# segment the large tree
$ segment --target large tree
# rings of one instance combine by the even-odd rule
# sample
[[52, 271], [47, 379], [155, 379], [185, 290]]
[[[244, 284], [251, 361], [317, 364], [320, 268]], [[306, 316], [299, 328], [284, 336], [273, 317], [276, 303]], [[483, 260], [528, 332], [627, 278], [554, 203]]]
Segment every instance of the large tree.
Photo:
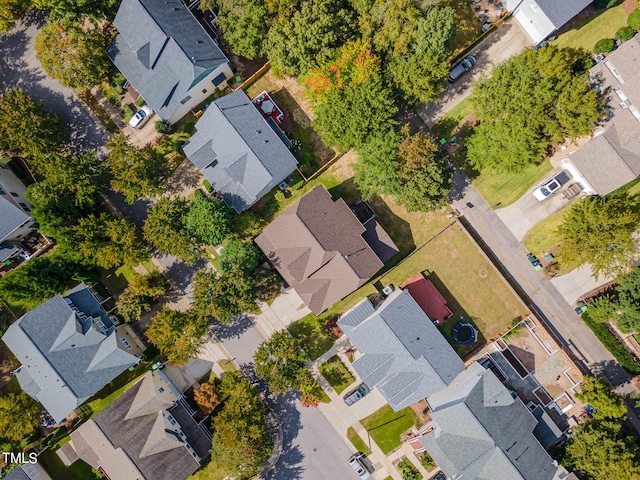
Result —
[[333, 56], [335, 49], [341, 45], [354, 34], [354, 13], [346, 0], [310, 0], [302, 2], [292, 15], [279, 16], [272, 24], [268, 34], [268, 38], [265, 49], [275, 68], [280, 72], [295, 75], [308, 72], [313, 68], [326, 63]]
[[0, 33], [6, 33], [13, 29], [16, 22], [31, 6], [31, 0], [5, 0], [0, 3]]
[[498, 171], [516, 171], [528, 165], [542, 162], [547, 146], [562, 142], [568, 137], [575, 137], [587, 134], [592, 130], [593, 126], [602, 116], [602, 102], [595, 90], [591, 89], [587, 80], [588, 72], [578, 73], [571, 68], [576, 59], [574, 50], [551, 47], [537, 50], [529, 48], [494, 68], [491, 77], [484, 77], [474, 85], [474, 102], [480, 126], [467, 141], [469, 162], [478, 169], [492, 169]]
[[162, 354], [166, 356], [169, 362], [173, 364], [184, 364], [192, 357], [196, 356], [207, 330], [207, 324], [198, 317], [192, 314], [173, 310], [165, 305], [154, 317], [146, 331], [147, 339], [158, 348]]
[[377, 132], [368, 138], [357, 150], [358, 160], [354, 167], [355, 173], [355, 180], [362, 194], [363, 199], [367, 200], [374, 196], [382, 194], [396, 195], [400, 189], [400, 181], [397, 174], [398, 170], [398, 145], [401, 137], [394, 127], [384, 131]]
[[140, 319], [141, 315], [145, 312], [150, 310], [152, 302], [156, 300], [159, 296], [165, 293], [168, 285], [166, 280], [159, 272], [154, 272], [144, 275], [135, 273], [129, 281], [127, 288], [120, 294], [116, 305], [118, 314], [127, 322], [132, 322]]
[[314, 125], [324, 142], [328, 145], [335, 146], [342, 151], [360, 147], [374, 135], [386, 135], [396, 124], [395, 115], [397, 111], [393, 98], [392, 92], [384, 86], [379, 76], [373, 75], [358, 84], [346, 85], [342, 88], [335, 89], [328, 93], [325, 100], [318, 103], [314, 109], [317, 117]]
[[60, 81], [63, 85], [74, 88], [83, 89], [91, 88], [101, 82], [106, 76], [110, 67], [110, 63], [105, 50], [106, 40], [98, 30], [77, 22], [65, 21], [52, 21], [43, 27], [38, 34], [35, 41], [35, 48], [37, 56], [48, 75]]
[[262, 56], [264, 49], [263, 45], [266, 39], [268, 30], [268, 16], [267, 9], [263, 0], [216, 0], [214, 7], [217, 13], [216, 24], [221, 30], [235, 53], [250, 59]]
[[622, 397], [613, 391], [611, 385], [600, 379], [593, 377], [585, 376], [582, 383], [580, 385], [581, 393], [576, 395], [580, 400], [594, 407], [593, 418], [598, 419], [624, 419], [627, 413], [627, 409]]
[[579, 472], [582, 478], [590, 480], [598, 480], [608, 478], [614, 478], [634, 480], [640, 480], [640, 452], [635, 437], [626, 431], [620, 423], [608, 420], [590, 420], [575, 428], [573, 436], [568, 440], [566, 447], [567, 461], [568, 465]]
[[214, 434], [211, 452], [211, 464], [218, 471], [225, 472], [221, 477], [232, 477], [241, 480], [247, 480], [254, 477], [273, 451], [273, 442], [269, 434], [266, 419], [268, 413], [260, 397], [258, 390], [250, 384], [236, 372], [229, 372], [224, 376], [218, 390], [224, 403], [222, 408], [213, 419], [213, 428]]
[[248, 275], [252, 274], [259, 264], [262, 259], [262, 254], [255, 244], [235, 239], [231, 239], [225, 244], [218, 258], [218, 263], [219, 269], [223, 272], [227, 272], [238, 273]]
[[309, 373], [305, 363], [308, 358], [288, 331], [284, 330], [273, 334], [269, 339], [265, 341], [259, 346], [254, 355], [254, 368], [256, 373], [267, 382], [271, 391], [276, 394], [284, 393], [293, 389], [300, 389], [302, 385], [308, 383]]
[[126, 265], [134, 266], [149, 257], [149, 253], [133, 223], [123, 219], [118, 219], [107, 213], [102, 213], [98, 216], [92, 214], [80, 220], [75, 228], [75, 233], [78, 243], [78, 248], [85, 257], [91, 259], [99, 266], [105, 269]]
[[163, 197], [151, 206], [143, 228], [145, 239], [156, 248], [162, 254], [172, 254], [188, 264], [194, 264], [202, 254], [199, 241], [186, 230], [186, 221], [190, 203], [186, 199]]
[[18, 393], [10, 393], [0, 396], [0, 437], [14, 443], [20, 442], [25, 437], [34, 433], [37, 429], [40, 416], [40, 406], [34, 401], [23, 391]]
[[588, 263], [592, 266], [594, 275], [601, 275], [613, 276], [630, 271], [636, 253], [633, 235], [640, 222], [640, 217], [632, 208], [632, 202], [626, 197], [604, 197], [590, 196], [575, 204], [564, 218], [563, 222], [558, 229], [561, 241], [560, 259], [565, 262], [581, 264]]
[[196, 274], [193, 281], [193, 309], [195, 314], [204, 319], [214, 318], [224, 324], [228, 324], [241, 313], [255, 310], [256, 306], [253, 296], [253, 283], [250, 277], [240, 272], [224, 272], [220, 275], [212, 271], [199, 270]]
[[86, 16], [90, 16], [94, 18], [99, 19], [104, 16], [112, 17], [115, 13], [115, 7], [120, 3], [116, 0], [33, 0], [34, 5], [41, 10], [48, 10], [52, 18], [59, 19], [63, 18], [79, 20]]
[[589, 305], [589, 317], [595, 321], [603, 323], [614, 321], [624, 333], [633, 333], [640, 332], [640, 269], [635, 268], [631, 273], [620, 278], [620, 283], [613, 292], [607, 293], [596, 298]]
[[42, 103], [36, 103], [25, 90], [19, 88], [6, 92], [0, 99], [0, 149], [20, 156], [35, 157], [49, 153], [58, 149], [68, 136], [68, 131], [58, 115], [46, 110]]
[[191, 204], [187, 215], [185, 224], [188, 231], [195, 237], [199, 239], [201, 243], [211, 245], [219, 245], [231, 233], [232, 211], [225, 203], [220, 200], [203, 196], [197, 196]]
[[161, 194], [164, 186], [164, 177], [167, 160], [164, 156], [156, 152], [151, 147], [139, 148], [130, 144], [126, 135], [120, 133], [113, 136], [107, 144], [108, 149], [107, 162], [113, 177], [111, 181], [111, 187], [116, 191], [123, 193], [127, 202], [132, 204], [140, 197], [148, 198]]

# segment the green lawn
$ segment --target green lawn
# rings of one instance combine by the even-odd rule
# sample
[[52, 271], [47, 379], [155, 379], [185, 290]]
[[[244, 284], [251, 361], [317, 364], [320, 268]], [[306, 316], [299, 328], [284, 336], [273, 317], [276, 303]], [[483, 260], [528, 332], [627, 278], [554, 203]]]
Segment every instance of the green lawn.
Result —
[[617, 6], [597, 13], [577, 23], [573, 29], [561, 35], [553, 44], [562, 47], [582, 48], [592, 53], [595, 43], [599, 40], [605, 38], [614, 38], [615, 32], [621, 27], [626, 26], [627, 15], [622, 6], [622, 4]]
[[469, 95], [438, 120], [431, 130], [437, 140], [444, 138], [449, 139], [459, 129], [463, 122], [474, 110], [473, 99], [473, 95]]
[[53, 480], [96, 480], [91, 468], [88, 464], [81, 460], [74, 462], [70, 467], [66, 467], [54, 451], [50, 449], [41, 452], [38, 456], [38, 462], [47, 472]]
[[482, 22], [476, 16], [472, 9], [470, 2], [467, 0], [448, 0], [441, 5], [453, 7], [455, 13], [454, 20], [456, 28], [456, 32], [451, 41], [451, 48], [453, 56], [457, 55], [474, 42], [481, 33]]
[[341, 393], [356, 380], [352, 374], [338, 357], [333, 357], [326, 362], [319, 366], [319, 370], [326, 380], [330, 384], [337, 394]]
[[[560, 239], [557, 230], [570, 210], [570, 206], [568, 206], [543, 220], [532, 227], [527, 233], [524, 239], [525, 248], [534, 255], [539, 256], [556, 248], [560, 243]], [[568, 272], [579, 266], [578, 264], [564, 264], [558, 261], [558, 273], [563, 274]]]
[[336, 340], [324, 326], [323, 316], [319, 318], [311, 314], [288, 326], [288, 330], [291, 334], [300, 344], [311, 360], [315, 360], [328, 350], [329, 350]]
[[422, 271], [433, 283], [447, 301], [454, 316], [440, 327], [441, 331], [462, 358], [478, 344], [462, 347], [452, 340], [451, 331], [454, 325], [461, 316], [475, 324], [480, 333], [478, 338], [479, 342], [491, 339], [510, 326], [513, 319], [525, 315], [527, 311], [479, 249], [457, 225], [453, 225], [395, 269], [381, 279], [380, 283], [384, 285], [391, 284], [398, 286]]
[[371, 453], [369, 448], [362, 438], [358, 434], [353, 427], [349, 427], [347, 431], [347, 437], [356, 449], [359, 452], [367, 455]]
[[543, 163], [537, 166], [530, 166], [519, 172], [507, 173], [498, 173], [487, 171], [481, 172], [476, 176], [471, 175], [473, 184], [475, 187], [492, 208], [501, 208], [509, 205], [513, 203], [523, 195], [537, 182], [546, 174], [552, 170], [552, 166], [547, 159]]
[[417, 417], [414, 411], [409, 407], [395, 413], [392, 408], [387, 404], [369, 416], [360, 421], [371, 437], [385, 454], [387, 454], [402, 444], [400, 435], [412, 427], [417, 421]]

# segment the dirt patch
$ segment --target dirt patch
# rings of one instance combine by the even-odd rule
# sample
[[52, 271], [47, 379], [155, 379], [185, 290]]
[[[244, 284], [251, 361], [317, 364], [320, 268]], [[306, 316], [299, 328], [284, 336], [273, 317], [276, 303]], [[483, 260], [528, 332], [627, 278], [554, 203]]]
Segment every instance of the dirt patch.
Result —
[[358, 159], [356, 151], [352, 149], [346, 153], [337, 161], [332, 166], [328, 168], [328, 172], [333, 176], [342, 180], [346, 180], [354, 177], [354, 171], [353, 167], [357, 162]]
[[18, 365], [13, 358], [12, 358], [3, 345], [0, 349], [0, 388], [4, 387], [7, 384], [12, 380], [13, 376], [11, 373]]
[[637, 2], [635, 1], [637, 0], [626, 0], [622, 3], [622, 7], [624, 11], [628, 14], [629, 14], [639, 7]]

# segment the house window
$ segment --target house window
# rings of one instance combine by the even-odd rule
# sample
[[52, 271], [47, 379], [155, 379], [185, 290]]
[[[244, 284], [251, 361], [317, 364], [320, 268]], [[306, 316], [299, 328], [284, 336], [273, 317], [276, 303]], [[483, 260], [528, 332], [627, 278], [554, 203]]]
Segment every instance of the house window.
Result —
[[532, 1], [530, 4], [530, 6], [533, 12], [536, 13], [540, 11], [540, 9], [538, 5], [535, 1]]
[[206, 168], [211, 168], [215, 167], [218, 163], [218, 160], [216, 159], [214, 160], [213, 160], [210, 164], [205, 167]]
[[172, 418], [174, 417], [169, 416], [168, 419], [168, 420], [172, 426], [175, 426], [176, 425], [176, 421]]
[[[130, 350], [131, 348], [131, 346], [126, 339], [126, 338], [123, 337], [119, 339], [122, 345], [123, 345], [126, 350]], [[161, 387], [161, 392], [159, 393], [162, 393], [162, 389]]]
[[20, 196], [18, 194], [14, 192], [10, 192], [11, 196], [16, 197]]
[[158, 389], [159, 393], [163, 393], [164, 392], [164, 388], [162, 387], [161, 387]]
[[25, 212], [30, 212], [30, 210], [28, 206], [24, 203], [23, 202], [19, 202], [19, 204]]
[[185, 104], [190, 100], [191, 100], [191, 95], [190, 97], [189, 95], [185, 97], [180, 103], [184, 105]]
[[212, 78], [212, 83], [217, 87], [226, 81], [227, 79], [224, 73], [221, 73], [213, 79]]
[[[96, 324], [100, 329], [103, 333], [105, 333], [107, 332], [107, 328], [105, 324], [100, 320], [98, 320], [97, 319]], [[82, 314], [81, 317], [82, 319]]]

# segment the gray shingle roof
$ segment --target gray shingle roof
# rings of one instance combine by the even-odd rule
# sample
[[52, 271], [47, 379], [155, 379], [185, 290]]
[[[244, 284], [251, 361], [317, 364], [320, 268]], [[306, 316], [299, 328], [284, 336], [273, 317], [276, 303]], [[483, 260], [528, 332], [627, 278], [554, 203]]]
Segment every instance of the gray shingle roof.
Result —
[[446, 387], [465, 366], [462, 361], [428, 317], [407, 291], [398, 289], [392, 294], [375, 310], [369, 301], [365, 299], [341, 317], [338, 324], [353, 344], [363, 355], [352, 364], [365, 384], [378, 389], [393, 408], [397, 411]]
[[342, 199], [334, 201], [325, 186], [317, 186], [283, 212], [256, 238], [255, 242], [288, 283], [292, 286], [314, 314], [320, 313], [365, 283], [384, 265], [363, 238], [365, 228]]
[[[604, 131], [571, 154], [568, 158], [596, 191], [599, 195], [606, 195], [636, 178], [640, 173], [640, 109], [640, 37], [639, 33], [633, 38], [625, 42], [615, 51], [608, 54], [606, 59], [591, 68], [591, 75], [601, 81], [602, 88], [606, 93], [607, 104], [611, 107], [612, 118], [603, 125]], [[638, 117], [633, 114], [634, 109]]]
[[432, 411], [433, 431], [420, 439], [422, 444], [448, 477], [459, 476], [466, 479], [501, 480], [507, 478], [511, 480], [547, 480], [558, 479], [560, 474], [566, 473], [564, 468], [554, 466], [552, 459], [532, 434], [537, 422], [518, 397], [514, 398], [490, 370], [485, 370], [479, 363], [474, 363], [447, 388], [427, 398]]
[[539, 6], [553, 24], [558, 29], [565, 25], [570, 20], [587, 7], [594, 0], [536, 0]]
[[[199, 427], [181, 402], [176, 402], [167, 411], [164, 400], [157, 403], [153, 398], [167, 394], [166, 386], [161, 393], [158, 389], [159, 383], [155, 381], [148, 381], [149, 377], [160, 376], [162, 372], [149, 373], [93, 419], [116, 449], [121, 448], [147, 480], [176, 480], [185, 479], [199, 468], [200, 464], [189, 452], [185, 446], [188, 442], [203, 459], [207, 455], [211, 442]], [[127, 417], [134, 404], [139, 403], [137, 398], [140, 394], [143, 398], [142, 403], [152, 403], [157, 409], [144, 409], [147, 413], [143, 415]], [[182, 438], [176, 431], [168, 416], [170, 414], [186, 436]], [[91, 448], [100, 454], [100, 445], [91, 445]], [[150, 389], [154, 389], [154, 395], [149, 395]], [[170, 395], [167, 399], [176, 398]], [[163, 382], [169, 381], [164, 377]]]
[[14, 231], [31, 218], [22, 210], [16, 206], [4, 196], [0, 195], [0, 242], [7, 239], [11, 239], [13, 238], [9, 235]]
[[[8, 328], [2, 339], [22, 364], [17, 377], [23, 389], [41, 403], [56, 420], [61, 422], [67, 415], [131, 365], [137, 362], [137, 358], [120, 348], [112, 325], [97, 301], [82, 284], [72, 290], [65, 297], [58, 295], [25, 314]], [[106, 334], [95, 324], [100, 319], [108, 329]], [[72, 297], [87, 310], [80, 310], [77, 305], [72, 305]]]
[[239, 213], [245, 210], [284, 179], [296, 169], [297, 161], [242, 89], [213, 101], [195, 125], [197, 131], [183, 147], [187, 157], [202, 173], [221, 196], [225, 202]]
[[108, 54], [115, 65], [142, 96], [152, 109], [164, 119], [169, 119], [194, 83], [228, 61], [218, 46], [180, 0], [163, 1], [151, 0], [123, 0], [114, 21], [119, 34], [108, 48]]

